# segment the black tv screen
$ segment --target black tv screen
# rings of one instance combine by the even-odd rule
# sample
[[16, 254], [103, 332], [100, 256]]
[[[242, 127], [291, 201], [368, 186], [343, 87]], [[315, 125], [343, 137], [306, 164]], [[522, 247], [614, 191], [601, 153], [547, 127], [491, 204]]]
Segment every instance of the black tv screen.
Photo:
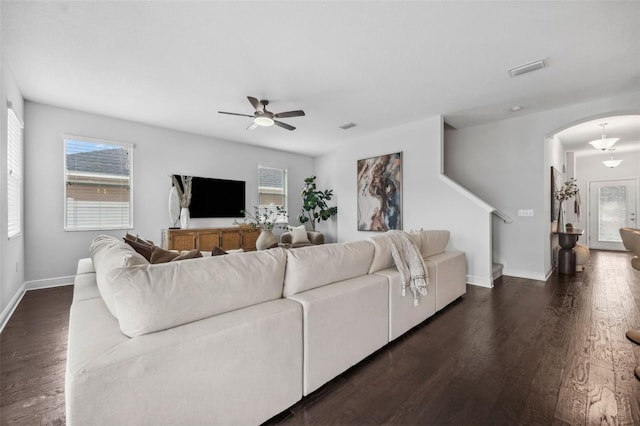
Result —
[[[189, 208], [190, 218], [241, 218], [245, 216], [241, 211], [245, 209], [245, 181], [241, 181], [199, 177], [195, 176], [192, 179], [192, 198]], [[177, 181], [181, 184], [179, 176]]]

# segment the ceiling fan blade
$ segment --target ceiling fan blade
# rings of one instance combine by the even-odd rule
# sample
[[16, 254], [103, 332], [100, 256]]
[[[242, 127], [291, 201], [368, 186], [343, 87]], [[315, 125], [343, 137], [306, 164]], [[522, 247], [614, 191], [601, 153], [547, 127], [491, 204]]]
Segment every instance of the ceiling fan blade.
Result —
[[238, 113], [226, 112], [222, 111], [218, 111], [218, 113], [226, 114], [231, 115], [241, 116], [246, 117], [255, 118], [255, 116], [253, 115], [242, 114]]
[[274, 117], [277, 118], [296, 117], [301, 116], [305, 116], [305, 112], [301, 110], [297, 110], [295, 111], [282, 112], [280, 113], [274, 114]]
[[247, 127], [247, 130], [253, 130], [260, 126], [259, 125], [255, 123], [252, 123], [251, 125]]
[[275, 120], [274, 119], [274, 123], [280, 127], [291, 131], [296, 129], [296, 128], [288, 124]]
[[259, 100], [253, 97], [249, 96], [247, 96], [248, 99], [256, 111], [263, 111], [264, 109], [263, 105], [259, 102]]

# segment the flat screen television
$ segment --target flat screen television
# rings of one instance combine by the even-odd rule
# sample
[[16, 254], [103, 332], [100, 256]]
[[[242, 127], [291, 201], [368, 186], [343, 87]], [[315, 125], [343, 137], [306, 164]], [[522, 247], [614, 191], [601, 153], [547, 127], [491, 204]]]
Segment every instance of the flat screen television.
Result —
[[[243, 218], [244, 214], [240, 212], [245, 209], [245, 181], [229, 180], [192, 176], [192, 198], [189, 208], [190, 218]], [[179, 176], [176, 177], [180, 185], [182, 183]]]

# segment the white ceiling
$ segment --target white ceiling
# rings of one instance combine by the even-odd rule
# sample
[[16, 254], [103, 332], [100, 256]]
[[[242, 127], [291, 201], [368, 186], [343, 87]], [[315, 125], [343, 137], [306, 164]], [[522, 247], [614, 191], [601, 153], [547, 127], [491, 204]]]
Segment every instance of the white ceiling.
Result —
[[566, 150], [576, 152], [577, 156], [592, 155], [601, 155], [608, 158], [609, 153], [604, 153], [590, 145], [589, 142], [602, 138], [603, 129], [602, 124], [607, 124], [603, 127], [606, 138], [617, 138], [621, 139], [613, 146], [614, 152], [624, 152], [640, 150], [640, 115], [620, 115], [622, 116], [605, 117], [589, 120], [561, 131], [555, 135], [562, 143]]
[[[457, 128], [545, 110], [640, 89], [640, 1], [537, 2], [461, 1], [296, 1], [213, 1], [35, 2], [2, 0], [2, 53], [26, 99], [229, 140], [318, 156], [365, 134], [439, 114]], [[246, 130], [251, 118], [217, 114], [217, 110], [253, 114], [247, 95], [270, 100], [273, 112], [303, 109], [308, 116], [281, 120], [298, 128], [292, 132], [276, 127]], [[546, 68], [513, 79], [506, 69], [543, 58]], [[338, 127], [351, 121], [359, 125], [347, 131]], [[525, 107], [518, 113], [508, 111], [513, 104]]]

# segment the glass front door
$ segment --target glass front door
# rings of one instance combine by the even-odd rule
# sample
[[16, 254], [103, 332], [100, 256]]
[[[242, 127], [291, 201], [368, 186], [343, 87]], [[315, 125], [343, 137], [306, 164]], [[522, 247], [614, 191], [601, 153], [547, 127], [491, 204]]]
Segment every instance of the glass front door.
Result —
[[604, 181], [589, 182], [589, 246], [594, 249], [617, 250], [625, 250], [618, 230], [622, 227], [639, 227], [637, 220], [637, 201], [638, 181], [633, 179], [626, 180]]

